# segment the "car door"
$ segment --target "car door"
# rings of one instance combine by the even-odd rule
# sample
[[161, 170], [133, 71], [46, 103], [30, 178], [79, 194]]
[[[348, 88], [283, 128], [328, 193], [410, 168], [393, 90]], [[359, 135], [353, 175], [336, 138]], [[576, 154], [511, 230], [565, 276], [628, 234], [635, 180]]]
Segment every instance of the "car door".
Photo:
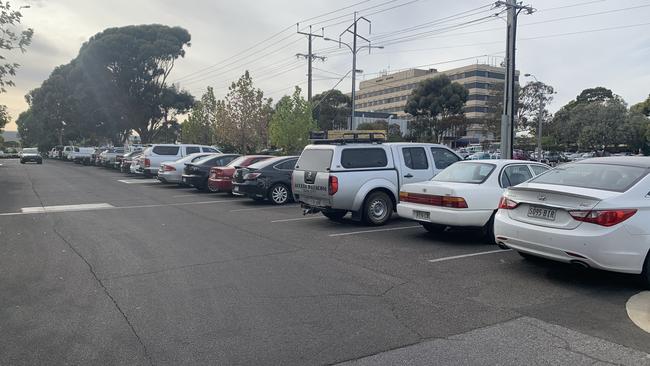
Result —
[[432, 164], [424, 146], [419, 146], [403, 146], [399, 148], [398, 154], [401, 160], [401, 176], [400, 178], [401, 184], [415, 183], [425, 181], [430, 179], [434, 176]]

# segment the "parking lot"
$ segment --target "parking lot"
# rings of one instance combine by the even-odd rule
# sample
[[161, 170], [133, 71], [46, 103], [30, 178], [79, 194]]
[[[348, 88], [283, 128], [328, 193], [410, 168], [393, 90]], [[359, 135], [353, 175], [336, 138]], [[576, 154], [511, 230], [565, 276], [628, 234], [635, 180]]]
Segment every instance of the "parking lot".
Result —
[[347, 363], [367, 365], [426, 364], [650, 364], [650, 335], [631, 321], [625, 303], [644, 289], [637, 276], [579, 269], [545, 261], [525, 261], [517, 253], [486, 244], [478, 232], [452, 231], [434, 237], [415, 223], [395, 218], [384, 227], [368, 227], [347, 219], [337, 223], [319, 215], [303, 216], [299, 205], [276, 206], [223, 194], [210, 194], [122, 174], [117, 171], [48, 160], [41, 165], [20, 165], [17, 160], [3, 160], [0, 169], [0, 330], [0, 365], [31, 364], [262, 364], [302, 365]]

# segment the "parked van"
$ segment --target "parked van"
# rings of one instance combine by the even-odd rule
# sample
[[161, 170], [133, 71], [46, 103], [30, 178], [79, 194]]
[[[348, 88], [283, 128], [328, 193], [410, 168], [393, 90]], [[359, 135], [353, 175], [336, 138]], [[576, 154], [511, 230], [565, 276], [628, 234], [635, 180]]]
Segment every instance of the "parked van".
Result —
[[218, 153], [222, 152], [213, 146], [197, 145], [175, 144], [154, 144], [147, 148], [143, 152], [143, 158], [142, 173], [146, 176], [156, 176], [160, 167], [160, 164], [165, 161], [173, 161], [194, 153], [204, 152], [211, 153]]
[[351, 211], [353, 219], [360, 220], [371, 225], [383, 225], [389, 220], [398, 203], [400, 186], [407, 183], [415, 183], [429, 180], [443, 169], [463, 158], [444, 145], [425, 143], [385, 143], [383, 135], [369, 134], [368, 138], [359, 138], [358, 134], [351, 132], [351, 138], [328, 139], [325, 133], [323, 139], [312, 139], [313, 143], [304, 149], [295, 167], [292, 178], [292, 190], [295, 200], [301, 203], [305, 213], [321, 213], [331, 219], [339, 219]]

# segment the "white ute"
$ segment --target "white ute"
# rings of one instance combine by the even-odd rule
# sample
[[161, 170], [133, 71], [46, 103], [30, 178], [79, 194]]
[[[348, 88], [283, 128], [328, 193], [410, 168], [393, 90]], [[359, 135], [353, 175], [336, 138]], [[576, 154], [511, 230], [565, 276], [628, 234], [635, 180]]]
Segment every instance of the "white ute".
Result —
[[353, 219], [362, 221], [371, 225], [383, 225], [389, 220], [399, 200], [399, 190], [403, 184], [420, 182], [429, 180], [444, 168], [462, 159], [459, 155], [444, 145], [425, 143], [385, 143], [384, 133], [342, 132], [336, 131], [342, 138], [328, 138], [327, 133], [313, 134], [311, 139], [314, 143], [305, 147], [295, 167], [292, 178], [292, 190], [296, 201], [300, 202], [306, 214], [320, 212], [330, 219], [338, 220], [351, 211]]

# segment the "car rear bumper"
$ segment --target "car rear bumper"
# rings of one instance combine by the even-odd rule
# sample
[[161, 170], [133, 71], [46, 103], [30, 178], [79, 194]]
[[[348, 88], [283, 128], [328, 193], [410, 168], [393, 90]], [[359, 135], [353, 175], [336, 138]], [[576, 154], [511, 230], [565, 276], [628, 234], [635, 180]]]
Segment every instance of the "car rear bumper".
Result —
[[165, 183], [181, 183], [181, 179], [182, 179], [181, 175], [177, 173], [175, 175], [171, 172], [161, 172], [159, 171], [157, 175], [157, 179], [162, 182]]
[[192, 186], [197, 187], [201, 187], [204, 185], [205, 181], [205, 177], [200, 175], [191, 175], [183, 174], [181, 179], [182, 183]]
[[246, 196], [252, 198], [266, 198], [266, 190], [258, 185], [257, 182], [251, 181], [247, 181], [243, 183], [233, 183], [232, 190], [233, 194], [237, 195]]
[[[447, 226], [466, 227], [482, 227], [486, 225], [495, 210], [480, 210], [458, 209], [446, 208], [421, 204], [400, 202], [397, 206], [397, 212], [400, 217], [423, 222], [428, 222]], [[415, 211], [429, 213], [429, 219], [416, 218]]]
[[620, 224], [613, 227], [601, 227], [594, 224], [583, 223], [576, 228], [571, 230], [556, 229], [529, 224], [511, 219], [504, 210], [500, 210], [495, 217], [494, 231], [497, 242], [518, 251], [566, 263], [578, 261], [585, 263], [591, 267], [611, 271], [637, 274], [642, 272], [644, 262], [650, 248], [650, 235], [631, 235], [625, 228], [624, 224]]

